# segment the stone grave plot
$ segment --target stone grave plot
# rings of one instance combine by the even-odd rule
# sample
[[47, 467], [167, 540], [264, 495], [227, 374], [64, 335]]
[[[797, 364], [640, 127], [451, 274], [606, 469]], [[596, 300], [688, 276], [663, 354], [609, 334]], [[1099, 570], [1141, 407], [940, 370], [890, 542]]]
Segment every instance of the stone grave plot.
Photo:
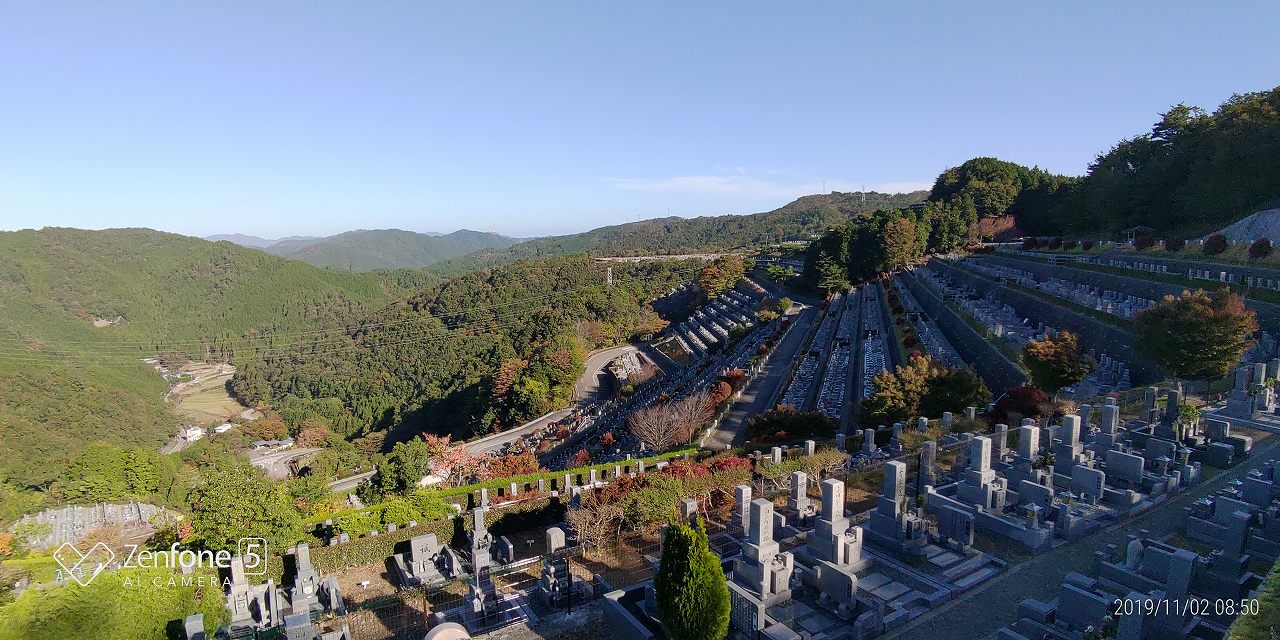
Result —
[[[973, 289], [948, 277], [929, 264], [913, 273], [924, 279], [945, 297], [953, 299], [963, 312], [979, 324], [986, 328], [992, 339], [1001, 340], [1015, 350], [1021, 350], [1029, 340], [1042, 340], [1045, 336], [1056, 332], [1055, 328], [1021, 317], [1013, 307], [1000, 301], [993, 291], [982, 297]], [[1100, 366], [1083, 381], [1076, 386], [1074, 397], [1087, 398], [1098, 396], [1114, 391], [1123, 391], [1131, 388], [1131, 376], [1129, 367], [1125, 362], [1106, 353], [1095, 353]]]
[[862, 350], [860, 399], [869, 397], [874, 391], [873, 379], [878, 373], [889, 369], [889, 362], [887, 358], [887, 344], [882, 331], [885, 326], [882, 307], [878, 299], [879, 287], [866, 286], [860, 289], [862, 297]]
[[[309, 545], [300, 543], [290, 551], [286, 563], [286, 581], [290, 586], [277, 585], [270, 579], [264, 584], [254, 584], [249, 581], [244, 559], [237, 557], [232, 560], [226, 595], [226, 606], [230, 613], [229, 633], [238, 638], [239, 634], [265, 632], [271, 630], [297, 628], [301, 634], [322, 614], [344, 615], [347, 610], [336, 578], [323, 576], [311, 563]], [[196, 620], [188, 616], [187, 628], [192, 630]], [[312, 635], [300, 635], [295, 637], [306, 638], [316, 637], [312, 629]], [[199, 628], [203, 633], [203, 618], [199, 617]]]
[[1207, 417], [1272, 432], [1280, 432], [1280, 416], [1276, 413], [1280, 405], [1277, 401], [1277, 380], [1280, 376], [1280, 357], [1264, 362], [1244, 364], [1236, 370], [1233, 389], [1225, 400], [1207, 406], [1201, 411]]
[[995, 280], [1014, 282], [1022, 286], [1037, 289], [1055, 297], [1092, 309], [1127, 319], [1132, 319], [1138, 312], [1156, 305], [1154, 300], [1053, 277], [1039, 277], [1034, 273], [979, 259], [965, 258], [960, 263]]
[[13, 533], [18, 525], [47, 525], [48, 533], [26, 538], [26, 545], [33, 550], [55, 549], [65, 543], [76, 543], [91, 531], [105, 527], [120, 527], [125, 539], [132, 542], [143, 542], [154, 534], [153, 519], [167, 513], [163, 508], [145, 503], [131, 502], [120, 504], [101, 503], [89, 506], [68, 506], [56, 509], [50, 509], [34, 514], [26, 514], [8, 529]]
[[936, 324], [925, 312], [908, 288], [904, 286], [899, 278], [895, 276], [892, 280], [893, 284], [924, 349], [933, 359], [943, 362], [949, 367], [962, 368], [967, 364], [946, 338]]
[[[1102, 636], [1136, 640], [1151, 638], [1223, 638], [1234, 616], [1219, 614], [1212, 603], [1224, 600], [1241, 601], [1262, 583], [1262, 577], [1249, 572], [1239, 559], [1217, 554], [1208, 557], [1149, 538], [1143, 530], [1124, 546], [1109, 545], [1107, 551], [1097, 551], [1089, 576], [1073, 571], [1066, 575], [1056, 598], [1048, 602], [1028, 598], [1018, 605], [1019, 620], [997, 632], [994, 637], [1000, 640], [1027, 640], [1045, 638], [1073, 640]], [[1169, 606], [1143, 606], [1167, 601]]]
[[[969, 516], [977, 533], [1016, 544], [1028, 552], [1039, 552], [1089, 534], [1107, 524], [1136, 515], [1163, 503], [1199, 478], [1201, 465], [1192, 461], [1193, 448], [1152, 434], [1159, 426], [1138, 422], [1121, 427], [1118, 407], [1108, 402], [1099, 409], [1100, 424], [1092, 425], [1093, 407], [1082, 404], [1078, 414], [1064, 417], [1061, 424], [1042, 426], [1028, 419], [1017, 429], [1017, 446], [1008, 448], [1009, 428], [998, 424], [994, 435], [970, 437], [963, 467], [956, 478], [940, 480], [939, 486], [927, 488], [926, 512], [944, 522]], [[1176, 418], [1160, 418], [1176, 425]]]
[[1280, 462], [1269, 460], [1260, 467], [1251, 471], [1243, 480], [1234, 481], [1217, 493], [1197, 501], [1188, 507], [1188, 517], [1185, 524], [1187, 537], [1213, 545], [1227, 555], [1238, 557], [1251, 557], [1270, 564], [1280, 559]]

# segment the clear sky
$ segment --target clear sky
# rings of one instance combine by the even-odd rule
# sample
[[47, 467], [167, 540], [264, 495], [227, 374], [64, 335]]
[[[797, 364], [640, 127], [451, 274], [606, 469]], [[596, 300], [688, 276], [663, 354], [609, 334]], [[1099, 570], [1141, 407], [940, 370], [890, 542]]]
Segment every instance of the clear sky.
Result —
[[983, 154], [1073, 174], [1121, 137], [1148, 131], [1159, 112], [1180, 101], [1211, 108], [1231, 94], [1280, 85], [1280, 2], [706, 2], [482, 1], [114, 2], [31, 0], [0, 3], [0, 229], [61, 225], [91, 228], [141, 226], [197, 235], [236, 231], [269, 237], [391, 227], [420, 231], [491, 230], [517, 235], [565, 233], [639, 218], [757, 212], [821, 190], [908, 190], [927, 186], [942, 169]]

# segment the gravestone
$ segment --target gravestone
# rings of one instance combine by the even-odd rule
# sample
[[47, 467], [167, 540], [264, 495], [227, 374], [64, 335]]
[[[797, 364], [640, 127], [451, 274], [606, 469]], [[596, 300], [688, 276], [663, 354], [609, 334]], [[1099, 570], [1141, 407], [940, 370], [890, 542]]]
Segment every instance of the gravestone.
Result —
[[808, 487], [808, 475], [802, 471], [795, 471], [791, 475], [790, 493], [787, 504], [788, 514], [799, 524], [807, 523], [815, 514], [815, 509], [807, 495]]

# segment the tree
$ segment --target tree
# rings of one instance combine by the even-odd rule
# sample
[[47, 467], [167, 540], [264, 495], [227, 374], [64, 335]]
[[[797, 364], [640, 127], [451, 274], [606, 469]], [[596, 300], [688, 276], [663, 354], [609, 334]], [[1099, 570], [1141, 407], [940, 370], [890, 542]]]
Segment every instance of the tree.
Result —
[[1225, 375], [1254, 343], [1252, 336], [1259, 330], [1255, 312], [1245, 306], [1242, 296], [1224, 290], [1212, 295], [1201, 289], [1193, 292], [1187, 291], [1176, 297], [1167, 294], [1157, 306], [1142, 311], [1134, 318], [1135, 346], [1138, 351], [1178, 377], [1192, 379], [1216, 378]]
[[1077, 335], [1068, 331], [1062, 331], [1055, 335], [1049, 335], [1042, 341], [1029, 341], [1024, 348], [1024, 360], [1030, 373], [1033, 384], [1049, 392], [1057, 393], [1061, 388], [1075, 384], [1082, 380], [1093, 371], [1096, 365], [1092, 357], [1082, 351]]
[[628, 429], [641, 441], [655, 451], [664, 451], [675, 445], [687, 443], [696, 431], [712, 417], [714, 408], [706, 393], [698, 393], [682, 399], [662, 404], [657, 404], [640, 409], [632, 413], [628, 420]]
[[484, 462], [480, 456], [471, 455], [463, 443], [451, 444], [450, 437], [424, 433], [422, 437], [430, 457], [429, 467], [431, 474], [444, 479], [447, 486], [460, 486], [479, 475]]
[[745, 274], [745, 265], [743, 260], [740, 256], [732, 255], [726, 255], [718, 258], [704, 268], [695, 279], [696, 284], [705, 293], [708, 298], [715, 298], [732, 288]]
[[730, 609], [729, 593], [720, 558], [710, 550], [704, 526], [700, 521], [693, 527], [683, 523], [674, 523], [666, 527], [663, 533], [661, 563], [654, 580], [654, 587], [659, 617], [668, 637], [684, 640], [722, 640], [728, 632]]
[[385, 460], [377, 465], [377, 477], [380, 490], [385, 493], [403, 494], [415, 487], [431, 471], [431, 448], [423, 439], [416, 439], [397, 443]]
[[862, 401], [861, 420], [868, 425], [904, 422], [913, 417], [925, 415], [938, 415], [946, 411], [958, 412], [969, 406], [982, 406], [990, 400], [990, 394], [975, 372], [967, 368], [962, 369], [950, 368], [923, 355], [913, 354], [906, 365], [897, 367], [894, 372], [882, 371], [873, 378], [874, 393]]
[[883, 271], [895, 271], [914, 263], [920, 256], [922, 251], [917, 234], [916, 223], [909, 218], [902, 217], [886, 223], [883, 233], [884, 253]]
[[817, 280], [817, 285], [819, 289], [829, 292], [846, 290], [849, 286], [849, 280], [846, 270], [829, 256], [824, 254], [819, 258], [816, 266]]
[[996, 402], [991, 414], [991, 420], [996, 423], [1017, 424], [1021, 418], [1033, 418], [1039, 416], [1043, 407], [1050, 405], [1050, 398], [1044, 391], [1034, 386], [1022, 386], [1011, 388]]
[[483, 479], [503, 478], [536, 473], [546, 470], [539, 466], [537, 458], [531, 450], [526, 450], [517, 454], [511, 454], [491, 459], [482, 474]]
[[749, 440], [782, 440], [825, 439], [834, 437], [840, 423], [819, 412], [801, 412], [791, 405], [784, 404], [748, 419], [747, 432]]
[[246, 534], [265, 538], [272, 548], [281, 549], [295, 541], [298, 534], [298, 516], [286, 487], [270, 483], [260, 470], [249, 464], [237, 464], [220, 467], [203, 475], [203, 482], [193, 489], [190, 499], [193, 533], [203, 547], [214, 550], [236, 550], [238, 540]]
[[581, 507], [568, 510], [565, 515], [565, 521], [577, 534], [586, 551], [598, 555], [608, 542], [616, 540], [621, 528], [623, 513], [621, 505], [593, 498], [586, 501]]

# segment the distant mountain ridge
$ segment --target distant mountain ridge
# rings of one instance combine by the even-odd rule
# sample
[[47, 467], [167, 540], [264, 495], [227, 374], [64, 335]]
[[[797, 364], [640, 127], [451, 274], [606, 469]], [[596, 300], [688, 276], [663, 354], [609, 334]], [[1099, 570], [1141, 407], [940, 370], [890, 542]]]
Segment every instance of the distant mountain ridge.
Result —
[[510, 263], [520, 259], [581, 253], [604, 255], [628, 255], [696, 253], [707, 251], [724, 251], [785, 241], [813, 239], [834, 225], [846, 224], [854, 214], [877, 209], [897, 209], [924, 202], [929, 194], [925, 190], [902, 194], [832, 192], [802, 197], [775, 210], [755, 214], [708, 216], [692, 218], [668, 217], [602, 227], [581, 233], [532, 239], [504, 248], [491, 248], [435, 265], [432, 270], [444, 274], [453, 274]]
[[395, 229], [354, 230], [323, 238], [307, 239], [285, 239], [263, 248], [269, 253], [306, 262], [315, 266], [355, 272], [424, 267], [486, 249], [504, 249], [517, 243], [521, 240], [494, 233], [461, 230], [446, 234], [427, 234]]
[[243, 247], [259, 249], [265, 249], [270, 246], [286, 242], [302, 242], [320, 239], [312, 236], [290, 236], [278, 239], [270, 239], [237, 233], [217, 234], [203, 237], [203, 239], [211, 242], [226, 241]]

